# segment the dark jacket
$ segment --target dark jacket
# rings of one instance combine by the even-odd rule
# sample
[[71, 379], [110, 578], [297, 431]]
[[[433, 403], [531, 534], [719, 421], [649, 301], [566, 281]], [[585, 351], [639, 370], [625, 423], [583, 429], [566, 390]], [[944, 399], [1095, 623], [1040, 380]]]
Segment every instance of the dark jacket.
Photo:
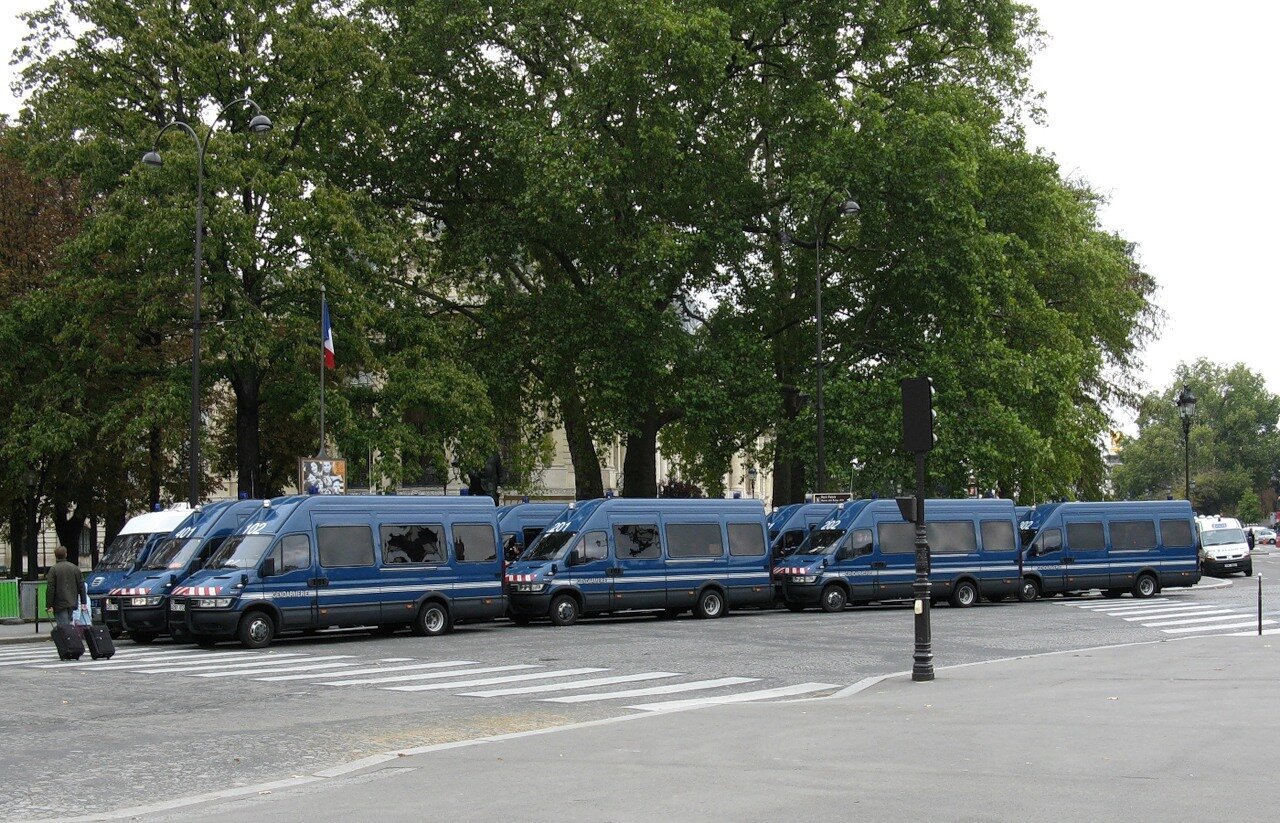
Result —
[[80, 602], [87, 602], [87, 592], [80, 569], [68, 561], [62, 560], [55, 563], [49, 570], [46, 577], [48, 585], [46, 598], [49, 606], [55, 610], [74, 610]]

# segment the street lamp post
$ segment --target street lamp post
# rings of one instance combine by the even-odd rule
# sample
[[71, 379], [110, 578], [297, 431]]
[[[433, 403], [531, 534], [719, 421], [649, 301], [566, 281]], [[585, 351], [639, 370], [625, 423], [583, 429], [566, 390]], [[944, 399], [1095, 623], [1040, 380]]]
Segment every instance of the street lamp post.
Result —
[[1182, 426], [1184, 438], [1184, 478], [1187, 501], [1191, 503], [1191, 496], [1189, 476], [1189, 432], [1196, 405], [1196, 398], [1189, 388], [1184, 384], [1175, 401], [1181, 414]]
[[[826, 242], [826, 235], [836, 217], [848, 217], [860, 212], [860, 204], [848, 197], [837, 205], [836, 213], [823, 224], [819, 219], [815, 219], [815, 226], [818, 230], [814, 240], [815, 258], [816, 391], [816, 492], [823, 492], [826, 484], [824, 387], [824, 343], [823, 326], [821, 249]], [[782, 238], [784, 243], [792, 242], [791, 236], [784, 232]], [[824, 201], [823, 212], [830, 200]]]
[[855, 479], [857, 474], [863, 467], [863, 463], [858, 458], [854, 457], [850, 459], [850, 480], [849, 495], [851, 500], [854, 496], [855, 492]]
[[199, 504], [200, 398], [200, 333], [202, 242], [204, 227], [203, 183], [205, 158], [208, 142], [218, 122], [233, 105], [247, 104], [256, 112], [249, 124], [249, 130], [255, 133], [263, 133], [272, 129], [272, 122], [251, 98], [245, 97], [228, 104], [218, 112], [203, 140], [191, 126], [182, 121], [175, 120], [164, 126], [157, 134], [152, 149], [143, 156], [142, 163], [156, 167], [163, 165], [157, 149], [160, 138], [171, 129], [179, 129], [187, 133], [195, 143], [197, 151], [196, 222], [195, 228], [191, 387], [189, 488], [189, 503], [193, 508]]
[[971, 472], [968, 477], [967, 485], [968, 497], [971, 498], [978, 498], [978, 483], [975, 474]]
[[32, 469], [28, 468], [23, 472], [22, 479], [27, 488], [26, 515], [26, 528], [25, 548], [27, 568], [24, 575], [27, 580], [36, 580], [38, 576], [38, 510], [36, 497], [39, 475]]

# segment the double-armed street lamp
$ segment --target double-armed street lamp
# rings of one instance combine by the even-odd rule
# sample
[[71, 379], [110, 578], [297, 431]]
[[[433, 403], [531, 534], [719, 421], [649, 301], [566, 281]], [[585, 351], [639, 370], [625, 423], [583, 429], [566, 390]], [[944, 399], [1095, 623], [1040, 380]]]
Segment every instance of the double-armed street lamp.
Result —
[[197, 166], [195, 234], [191, 385], [189, 493], [189, 503], [193, 508], [199, 504], [199, 461], [201, 420], [200, 409], [200, 358], [201, 354], [200, 333], [202, 246], [204, 227], [203, 181], [204, 175], [204, 163], [208, 142], [217, 124], [231, 107], [243, 104], [251, 107], [255, 113], [247, 126], [252, 133], [263, 133], [271, 130], [273, 123], [252, 99], [245, 97], [229, 103], [220, 110], [203, 138], [187, 123], [177, 120], [170, 122], [159, 131], [153, 143], [153, 148], [143, 156], [142, 162], [157, 168], [163, 164], [158, 149], [159, 139], [171, 129], [178, 129], [187, 133], [195, 143], [197, 151]]
[[[837, 205], [835, 213], [822, 222], [820, 217], [815, 220], [816, 233], [814, 242], [815, 258], [815, 308], [816, 342], [816, 478], [815, 492], [823, 492], [826, 484], [824, 394], [824, 343], [823, 326], [821, 249], [827, 243], [826, 236], [837, 217], [847, 217], [857, 214], [860, 210], [859, 203], [847, 197]], [[780, 237], [783, 244], [788, 245], [796, 242], [789, 233], [783, 232]], [[830, 197], [824, 203], [821, 211], [825, 213]]]
[[1191, 503], [1191, 494], [1189, 476], [1189, 433], [1197, 399], [1188, 387], [1184, 384], [1176, 399], [1175, 403], [1181, 414], [1182, 426], [1184, 438], [1184, 478], [1187, 501]]

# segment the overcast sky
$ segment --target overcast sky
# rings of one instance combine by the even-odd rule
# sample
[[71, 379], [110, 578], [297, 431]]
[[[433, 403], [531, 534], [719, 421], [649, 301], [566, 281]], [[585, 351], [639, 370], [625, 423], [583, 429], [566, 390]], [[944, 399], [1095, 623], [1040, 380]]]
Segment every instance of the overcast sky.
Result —
[[[1141, 263], [1160, 285], [1155, 300], [1167, 316], [1159, 336], [1144, 351], [1142, 377], [1152, 389], [1169, 385], [1176, 364], [1202, 357], [1224, 364], [1242, 362], [1265, 377], [1271, 391], [1280, 393], [1280, 370], [1271, 368], [1271, 343], [1280, 327], [1280, 304], [1271, 303], [1277, 284], [1277, 265], [1267, 250], [1269, 231], [1276, 231], [1280, 164], [1278, 157], [1274, 33], [1280, 29], [1280, 5], [1266, 0], [1223, 0], [1209, 5], [1181, 0], [1032, 0], [1051, 39], [1036, 59], [1031, 80], [1045, 95], [1046, 125], [1028, 129], [1029, 141], [1055, 155], [1067, 177], [1083, 180], [1109, 199], [1101, 214], [1103, 226], [1138, 244]], [[9, 56], [25, 30], [12, 15], [46, 5], [45, 0], [0, 0], [0, 51]], [[13, 115], [20, 105], [7, 91], [13, 75], [4, 59], [0, 110]]]

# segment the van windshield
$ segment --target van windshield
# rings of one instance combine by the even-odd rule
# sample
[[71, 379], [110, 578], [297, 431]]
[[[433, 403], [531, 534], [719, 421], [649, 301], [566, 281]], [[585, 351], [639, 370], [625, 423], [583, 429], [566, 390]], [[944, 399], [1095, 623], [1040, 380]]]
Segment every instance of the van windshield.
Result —
[[829, 552], [846, 532], [846, 529], [819, 529], [812, 532], [802, 545], [794, 551], [794, 555], [807, 555], [811, 556], [825, 554]]
[[1239, 528], [1222, 528], [1220, 529], [1207, 529], [1203, 531], [1201, 537], [1203, 546], [1213, 546], [1237, 543], [1247, 543], [1243, 530]]
[[107, 548], [98, 566], [99, 571], [113, 571], [129, 569], [133, 567], [151, 535], [147, 533], [119, 534]]
[[217, 569], [248, 568], [256, 565], [260, 560], [273, 539], [273, 535], [237, 535], [228, 539], [210, 560], [206, 567]]
[[179, 569], [186, 565], [199, 548], [202, 542], [201, 538], [182, 539], [178, 538], [168, 538], [159, 545], [156, 550], [152, 552], [143, 568], [147, 570]]
[[537, 542], [522, 554], [520, 560], [526, 560], [543, 561], [557, 559], [563, 554], [565, 549], [576, 532], [563, 531], [548, 534], [544, 533]]

